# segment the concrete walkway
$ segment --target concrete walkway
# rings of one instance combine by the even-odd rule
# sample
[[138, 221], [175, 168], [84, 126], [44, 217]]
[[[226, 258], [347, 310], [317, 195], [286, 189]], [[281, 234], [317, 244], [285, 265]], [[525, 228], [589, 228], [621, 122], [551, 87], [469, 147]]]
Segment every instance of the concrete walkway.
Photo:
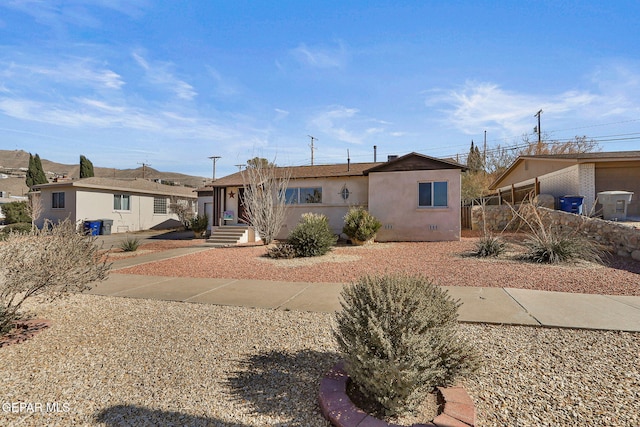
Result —
[[[176, 249], [120, 260], [114, 263], [112, 272], [108, 280], [99, 284], [87, 293], [103, 295], [187, 302], [264, 308], [269, 309], [332, 312], [340, 309], [339, 296], [343, 283], [310, 283], [222, 278], [208, 279], [130, 275], [117, 273], [117, 269], [210, 249], [204, 245]], [[472, 322], [627, 331], [640, 332], [640, 297], [597, 295], [529, 290], [509, 288], [445, 287], [451, 296], [463, 302], [459, 312], [459, 321]]]

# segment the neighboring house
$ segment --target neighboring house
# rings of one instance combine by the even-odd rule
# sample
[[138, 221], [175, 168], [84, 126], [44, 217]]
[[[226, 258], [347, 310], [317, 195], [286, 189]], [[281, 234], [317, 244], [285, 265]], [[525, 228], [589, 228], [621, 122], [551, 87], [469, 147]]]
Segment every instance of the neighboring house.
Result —
[[194, 206], [197, 198], [192, 188], [166, 185], [143, 179], [116, 179], [92, 177], [82, 179], [62, 181], [34, 186], [34, 190], [40, 191], [43, 212], [37, 224], [40, 228], [46, 218], [55, 222], [68, 218], [77, 223], [105, 219], [114, 221], [111, 228], [112, 233], [137, 231], [151, 229], [164, 229], [180, 226], [177, 216], [170, 211], [170, 204], [176, 200]]
[[[310, 212], [325, 214], [328, 218], [331, 229], [337, 234], [342, 233], [343, 219], [350, 206], [364, 206], [384, 224], [377, 235], [377, 241], [443, 241], [460, 239], [460, 222], [461, 172], [466, 167], [453, 161], [438, 159], [416, 153], [411, 153], [387, 162], [365, 163], [354, 163], [276, 168], [279, 174], [291, 174], [286, 194], [289, 207], [286, 220], [277, 238], [284, 239], [298, 222], [303, 213]], [[198, 212], [207, 212], [214, 225], [231, 225], [244, 222], [244, 210], [242, 205], [243, 183], [242, 172], [238, 172], [215, 181], [213, 188], [209, 185], [198, 190]]]
[[602, 152], [569, 154], [520, 156], [489, 188], [498, 191], [502, 200], [519, 202], [528, 192], [533, 191], [537, 194], [552, 194], [556, 199], [568, 195], [584, 196], [583, 213], [598, 212], [602, 209], [600, 202], [593, 206], [599, 192], [608, 191], [629, 191], [635, 193], [627, 208], [627, 216], [640, 216], [640, 204], [637, 199], [640, 195], [640, 151], [625, 151], [623, 152]]

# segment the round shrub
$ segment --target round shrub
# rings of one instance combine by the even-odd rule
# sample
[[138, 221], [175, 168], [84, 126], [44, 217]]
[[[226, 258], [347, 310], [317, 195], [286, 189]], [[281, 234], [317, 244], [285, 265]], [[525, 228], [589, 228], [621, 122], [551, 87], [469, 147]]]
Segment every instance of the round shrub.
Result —
[[31, 233], [32, 229], [32, 223], [24, 223], [14, 223], [7, 225], [0, 230], [0, 239], [7, 236], [11, 233], [17, 233], [24, 234]]
[[344, 224], [342, 232], [348, 236], [349, 238], [364, 242], [373, 238], [381, 227], [382, 226], [381, 222], [362, 207], [357, 207], [355, 208], [350, 208], [344, 218]]
[[352, 380], [361, 393], [379, 408], [380, 415], [393, 416], [413, 411], [435, 386], [448, 386], [455, 377], [473, 372], [479, 365], [479, 357], [470, 345], [459, 339], [457, 332], [457, 310], [460, 303], [449, 296], [447, 292], [426, 278], [418, 276], [386, 275], [362, 278], [356, 283], [345, 287], [342, 292], [342, 310], [337, 313], [334, 333], [339, 349], [347, 363], [347, 370]]
[[337, 236], [334, 235], [329, 227], [327, 218], [325, 215], [310, 213], [305, 213], [299, 222], [289, 235], [288, 242], [295, 250], [296, 256], [301, 257], [307, 257], [318, 256], [326, 254], [337, 241]]

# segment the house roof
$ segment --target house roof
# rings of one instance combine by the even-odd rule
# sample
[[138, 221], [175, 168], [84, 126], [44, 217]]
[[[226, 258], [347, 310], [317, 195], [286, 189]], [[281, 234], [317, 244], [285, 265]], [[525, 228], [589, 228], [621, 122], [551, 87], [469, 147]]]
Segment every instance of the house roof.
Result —
[[[291, 179], [318, 178], [324, 178], [354, 176], [365, 176], [372, 172], [382, 172], [416, 170], [453, 169], [467, 170], [465, 166], [448, 159], [439, 159], [416, 153], [410, 153], [390, 161], [384, 162], [348, 163], [306, 166], [276, 167], [276, 174], [280, 177], [289, 172]], [[237, 172], [216, 180], [213, 186], [220, 187], [243, 186], [242, 172]], [[211, 183], [201, 187], [197, 191], [210, 191]]]
[[596, 152], [582, 153], [560, 154], [532, 155], [520, 156], [491, 184], [489, 188], [494, 189], [499, 188], [514, 170], [518, 169], [521, 164], [525, 161], [546, 162], [555, 162], [559, 163], [558, 170], [564, 168], [567, 163], [579, 164], [582, 163], [593, 163], [621, 161], [640, 161], [640, 151], [621, 151], [619, 152]]
[[[303, 166], [281, 167], [276, 167], [276, 173], [278, 177], [282, 177], [289, 173], [291, 179], [316, 178], [338, 177], [351, 176], [362, 176], [364, 171], [382, 163], [380, 162], [370, 162], [366, 163], [349, 163], [323, 165]], [[220, 187], [241, 186], [244, 184], [241, 171], [216, 180], [213, 186]], [[198, 191], [206, 191], [206, 189], [211, 187], [211, 184], [206, 184], [204, 188], [199, 188]]]
[[74, 180], [68, 180], [34, 186], [34, 190], [66, 188], [70, 187], [79, 188], [123, 192], [131, 192], [145, 194], [172, 196], [188, 198], [197, 198], [193, 188], [178, 186], [173, 186], [159, 183], [145, 179], [138, 178], [130, 179], [119, 179], [109, 178], [91, 177]]
[[389, 172], [402, 171], [425, 170], [455, 169], [466, 170], [466, 166], [448, 159], [440, 159], [413, 152], [387, 162], [378, 165], [364, 171], [364, 174], [367, 175], [372, 172]]

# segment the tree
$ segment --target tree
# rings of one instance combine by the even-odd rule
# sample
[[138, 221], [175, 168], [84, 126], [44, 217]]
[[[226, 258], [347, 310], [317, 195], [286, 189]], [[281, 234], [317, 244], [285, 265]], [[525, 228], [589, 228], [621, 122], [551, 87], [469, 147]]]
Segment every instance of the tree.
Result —
[[272, 167], [276, 166], [275, 163], [270, 162], [266, 159], [264, 158], [254, 157], [254, 158], [247, 160], [247, 168], [251, 168], [260, 167], [265, 168]]
[[80, 178], [84, 178], [96, 176], [94, 174], [94, 170], [92, 162], [83, 155], [80, 155]]
[[286, 214], [286, 192], [291, 172], [285, 168], [276, 167], [274, 163], [255, 158], [247, 161], [248, 167], [242, 173], [244, 192], [242, 199], [248, 221], [254, 228], [266, 245], [270, 244], [282, 227]]
[[80, 292], [90, 288], [92, 283], [106, 279], [110, 265], [106, 264], [106, 258], [95, 243], [97, 237], [78, 234], [73, 223], [68, 219], [56, 224], [47, 221], [41, 230], [34, 230], [28, 234], [10, 233], [0, 247], [0, 314], [0, 334], [11, 328], [12, 322], [20, 317], [19, 309], [25, 300], [41, 295], [50, 300], [58, 298], [73, 292]]
[[40, 156], [37, 154], [34, 156], [30, 153], [28, 170], [27, 171], [25, 182], [29, 189], [35, 185], [44, 184], [48, 183], [48, 180], [42, 166]]
[[474, 146], [474, 143], [472, 139], [469, 153], [467, 159], [467, 166], [470, 171], [476, 172], [484, 170], [484, 165], [483, 158], [477, 146]]
[[42, 214], [44, 210], [41, 194], [40, 192], [30, 192], [28, 195], [27, 212], [31, 219], [32, 230], [36, 230], [36, 222]]

